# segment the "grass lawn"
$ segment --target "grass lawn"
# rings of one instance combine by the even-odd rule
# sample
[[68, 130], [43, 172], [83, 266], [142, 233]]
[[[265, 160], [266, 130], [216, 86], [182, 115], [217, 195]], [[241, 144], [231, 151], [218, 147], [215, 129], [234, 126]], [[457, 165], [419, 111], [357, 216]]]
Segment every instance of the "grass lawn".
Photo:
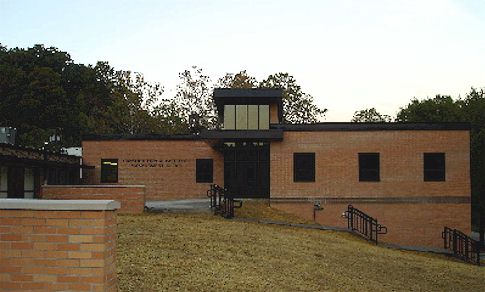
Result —
[[[117, 265], [120, 291], [321, 291], [325, 290], [352, 291], [485, 291], [485, 269], [451, 260], [443, 256], [394, 250], [375, 246], [349, 234], [330, 231], [311, 230], [226, 220], [210, 214], [183, 214], [164, 213], [160, 214], [118, 215], [118, 228]], [[295, 219], [260, 205], [262, 218], [286, 221]], [[239, 210], [242, 217], [258, 214]]]

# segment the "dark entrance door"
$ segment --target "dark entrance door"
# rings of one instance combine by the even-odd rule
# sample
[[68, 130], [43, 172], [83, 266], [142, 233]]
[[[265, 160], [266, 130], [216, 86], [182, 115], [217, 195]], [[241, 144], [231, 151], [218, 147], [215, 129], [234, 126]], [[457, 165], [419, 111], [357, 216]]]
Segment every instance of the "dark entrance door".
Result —
[[8, 198], [24, 198], [24, 167], [12, 166], [8, 168], [8, 176], [7, 174], [8, 180]]
[[224, 186], [227, 190], [229, 195], [239, 198], [269, 198], [270, 183], [269, 182], [270, 167], [269, 158], [270, 149], [268, 143], [254, 142], [239, 142], [237, 143], [225, 143], [224, 148]]

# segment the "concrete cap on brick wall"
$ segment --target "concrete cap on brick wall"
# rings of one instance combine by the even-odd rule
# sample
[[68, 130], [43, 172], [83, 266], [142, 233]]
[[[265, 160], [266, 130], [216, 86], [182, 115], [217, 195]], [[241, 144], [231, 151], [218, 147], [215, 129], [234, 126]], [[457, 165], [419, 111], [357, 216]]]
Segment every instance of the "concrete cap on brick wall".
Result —
[[110, 200], [52, 200], [30, 199], [0, 199], [0, 209], [9, 209], [44, 210], [64, 210], [68, 211], [85, 210], [99, 211], [108, 210], [115, 210], [120, 208], [120, 204], [118, 201]]

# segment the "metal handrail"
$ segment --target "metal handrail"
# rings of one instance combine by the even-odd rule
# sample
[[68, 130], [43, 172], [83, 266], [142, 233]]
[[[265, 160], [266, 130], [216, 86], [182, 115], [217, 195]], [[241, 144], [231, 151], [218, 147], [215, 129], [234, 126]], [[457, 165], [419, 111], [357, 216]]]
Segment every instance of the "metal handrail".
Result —
[[207, 192], [207, 195], [210, 199], [210, 207], [214, 210], [214, 214], [223, 216], [225, 218], [233, 218], [235, 213], [234, 210], [236, 208], [242, 208], [242, 201], [233, 199], [235, 198], [226, 194], [226, 189], [215, 184], [211, 184], [210, 188]]
[[473, 239], [462, 232], [456, 229], [452, 229], [445, 226], [442, 233], [442, 237], [444, 245], [444, 248], [452, 251], [454, 256], [466, 262], [474, 264], [480, 265], [480, 246], [479, 242]]
[[358, 209], [353, 207], [352, 205], [348, 205], [347, 209], [342, 215], [342, 217], [346, 218], [348, 225], [348, 229], [353, 232], [360, 235], [365, 238], [378, 244], [378, 234], [387, 234], [388, 228], [378, 223], [377, 219], [370, 216]]

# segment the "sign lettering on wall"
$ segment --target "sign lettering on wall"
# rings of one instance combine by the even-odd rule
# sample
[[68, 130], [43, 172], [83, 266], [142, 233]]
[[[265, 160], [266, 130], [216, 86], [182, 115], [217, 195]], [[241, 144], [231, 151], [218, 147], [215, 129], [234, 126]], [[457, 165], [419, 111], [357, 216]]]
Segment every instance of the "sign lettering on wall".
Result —
[[131, 167], [142, 168], [162, 168], [179, 167], [185, 167], [188, 161], [187, 159], [124, 159], [122, 163], [126, 164]]

